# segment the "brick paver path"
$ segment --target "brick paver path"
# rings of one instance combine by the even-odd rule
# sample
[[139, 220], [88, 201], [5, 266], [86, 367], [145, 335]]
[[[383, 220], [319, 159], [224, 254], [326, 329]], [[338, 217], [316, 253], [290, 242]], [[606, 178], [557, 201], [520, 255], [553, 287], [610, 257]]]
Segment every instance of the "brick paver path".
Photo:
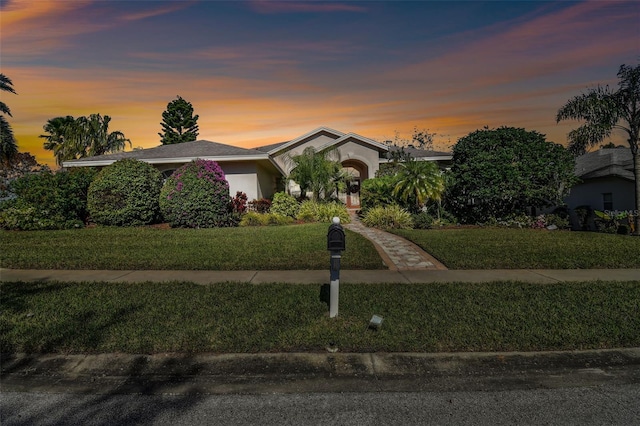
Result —
[[351, 223], [343, 225], [345, 228], [362, 235], [373, 243], [387, 265], [392, 270], [412, 270], [421, 269], [446, 270], [447, 268], [415, 244], [399, 236], [375, 228], [371, 228], [364, 226], [355, 212], [350, 212]]

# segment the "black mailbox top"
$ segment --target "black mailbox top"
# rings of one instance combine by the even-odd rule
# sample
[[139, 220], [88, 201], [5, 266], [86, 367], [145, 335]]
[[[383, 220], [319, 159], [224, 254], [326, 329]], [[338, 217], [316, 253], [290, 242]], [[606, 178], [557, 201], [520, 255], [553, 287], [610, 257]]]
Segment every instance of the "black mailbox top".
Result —
[[330, 225], [327, 236], [327, 250], [336, 251], [343, 251], [346, 249], [345, 234], [343, 229], [341, 225], [335, 223]]

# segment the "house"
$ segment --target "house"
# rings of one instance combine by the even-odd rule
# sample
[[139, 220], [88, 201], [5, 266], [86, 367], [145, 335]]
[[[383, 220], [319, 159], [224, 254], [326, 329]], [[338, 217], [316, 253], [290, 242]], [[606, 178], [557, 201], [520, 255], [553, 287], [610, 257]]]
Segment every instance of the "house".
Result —
[[[270, 197], [276, 192], [283, 189], [283, 178], [287, 177], [294, 166], [288, 159], [303, 152], [305, 148], [312, 147], [318, 150], [337, 148], [343, 168], [347, 169], [352, 177], [349, 193], [340, 194], [340, 198], [350, 207], [359, 207], [359, 190], [361, 181], [374, 177], [381, 163], [388, 162], [389, 146], [354, 133], [346, 133], [326, 127], [319, 127], [294, 139], [284, 142], [249, 149], [203, 140], [96, 156], [62, 162], [64, 167], [104, 167], [124, 158], [132, 158], [147, 162], [155, 167], [166, 177], [182, 165], [196, 159], [212, 160], [217, 162], [223, 170], [229, 183], [231, 196], [240, 191], [246, 193], [249, 200]], [[433, 151], [416, 150], [414, 155], [418, 160], [450, 162], [452, 157], [449, 153]]]
[[589, 206], [593, 209], [603, 211], [631, 211], [635, 209], [634, 202], [634, 179], [632, 155], [629, 148], [620, 147], [616, 148], [607, 148], [582, 155], [576, 158], [575, 174], [581, 182], [573, 186], [565, 201], [569, 208], [574, 209], [580, 206]]

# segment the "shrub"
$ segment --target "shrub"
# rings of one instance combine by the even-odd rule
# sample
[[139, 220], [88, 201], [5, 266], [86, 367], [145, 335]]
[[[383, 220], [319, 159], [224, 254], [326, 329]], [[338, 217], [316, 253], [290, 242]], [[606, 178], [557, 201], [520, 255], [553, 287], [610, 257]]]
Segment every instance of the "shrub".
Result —
[[89, 188], [88, 197], [88, 207], [93, 221], [99, 225], [116, 226], [136, 226], [154, 223], [160, 218], [159, 197], [162, 181], [160, 172], [147, 163], [134, 159], [124, 159], [116, 162], [101, 170], [94, 180]]
[[257, 226], [280, 225], [285, 225], [293, 223], [293, 219], [289, 217], [276, 213], [269, 213], [247, 212], [242, 218], [240, 222], [240, 226]]
[[385, 176], [372, 179], [367, 179], [362, 182], [361, 187], [361, 211], [364, 212], [373, 207], [397, 204], [396, 198], [393, 196], [393, 192], [395, 185], [395, 178], [392, 176]]
[[413, 214], [412, 219], [414, 223], [414, 229], [432, 229], [434, 222], [434, 218], [429, 213], [425, 212], [420, 212], [422, 213]]
[[387, 206], [381, 206], [370, 209], [367, 212], [364, 216], [362, 221], [366, 226], [379, 228], [382, 229], [411, 229], [414, 225], [411, 215], [409, 212], [396, 205], [391, 205]]
[[270, 210], [270, 212], [275, 213], [293, 218], [297, 217], [300, 207], [300, 205], [294, 196], [288, 194], [284, 192], [279, 192], [273, 195], [273, 199]]
[[231, 201], [231, 208], [232, 212], [236, 213], [241, 214], [245, 213], [247, 209], [247, 195], [243, 192], [237, 191], [235, 197]]
[[198, 159], [186, 164], [178, 169], [165, 181], [160, 194], [160, 207], [165, 220], [173, 227], [188, 227], [197, 228], [210, 227], [233, 226], [235, 221], [229, 210], [230, 203], [229, 186], [223, 171], [215, 161], [204, 160]]
[[82, 168], [53, 173], [48, 170], [23, 176], [12, 181], [10, 185], [10, 191], [16, 196], [10, 200], [1, 203], [0, 208], [1, 212], [0, 227], [6, 229], [24, 230], [53, 229], [64, 229], [82, 227], [88, 216], [87, 205], [87, 194], [89, 186], [96, 174], [95, 168]]
[[350, 221], [349, 215], [345, 205], [337, 202], [323, 203], [309, 200], [305, 200], [301, 205], [296, 219], [306, 222], [324, 222], [328, 223], [332, 221], [333, 217], [339, 216], [341, 223], [349, 223]]
[[249, 203], [249, 206], [250, 210], [255, 212], [262, 213], [267, 213], [270, 211], [271, 205], [272, 204], [270, 200], [265, 198], [260, 198], [262, 199], [256, 200], [255, 199]]

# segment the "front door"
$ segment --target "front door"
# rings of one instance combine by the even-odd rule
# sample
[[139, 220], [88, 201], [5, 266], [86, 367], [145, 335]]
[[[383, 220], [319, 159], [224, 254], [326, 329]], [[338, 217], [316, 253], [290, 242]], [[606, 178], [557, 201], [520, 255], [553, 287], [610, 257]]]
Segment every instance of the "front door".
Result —
[[360, 208], [360, 178], [353, 178], [348, 182], [347, 189], [347, 203], [346, 201], [347, 208]]

